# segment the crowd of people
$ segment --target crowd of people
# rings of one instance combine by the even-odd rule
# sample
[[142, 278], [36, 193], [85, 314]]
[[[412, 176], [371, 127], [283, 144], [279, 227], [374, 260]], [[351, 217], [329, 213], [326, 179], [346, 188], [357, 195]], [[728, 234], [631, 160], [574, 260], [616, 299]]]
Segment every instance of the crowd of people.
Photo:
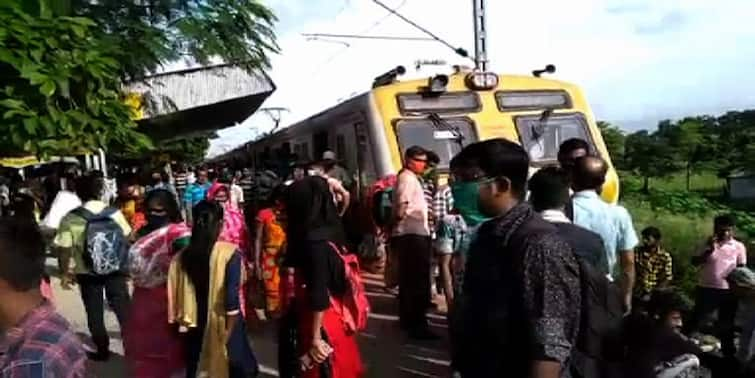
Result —
[[[727, 215], [716, 216], [711, 234], [691, 262], [701, 267], [693, 303], [674, 287], [673, 255], [663, 247], [661, 225], [644, 228], [638, 238], [630, 213], [623, 207], [605, 202], [600, 195], [609, 166], [584, 140], [570, 139], [561, 144], [557, 165], [542, 168], [532, 175], [528, 154], [518, 143], [499, 138], [468, 145], [443, 168], [438, 154], [416, 145], [405, 150], [403, 169], [371, 186], [366, 201], [374, 228], [357, 249], [344, 227], [343, 217], [356, 203], [355, 180], [328, 150], [318, 162], [289, 164], [287, 172], [269, 168], [232, 170], [216, 167], [157, 169], [141, 180], [132, 172], [120, 177], [115, 191], [99, 171], [77, 174], [73, 169], [50, 177], [49, 190], [37, 190], [16, 179], [14, 185], [0, 185], [0, 332], [0, 375], [11, 377], [86, 377], [86, 360], [103, 361], [110, 359], [110, 336], [104, 322], [105, 298], [120, 326], [130, 377], [250, 377], [260, 373], [249, 331], [249, 323], [273, 320], [278, 328], [278, 369], [281, 377], [360, 377], [366, 375], [357, 341], [369, 308], [351, 251], [385, 250], [385, 289], [397, 297], [400, 327], [410, 339], [431, 340], [439, 337], [426, 318], [438, 298], [445, 300], [451, 361], [449, 375], [464, 377], [686, 377], [712, 372], [713, 377], [752, 377], [755, 352], [755, 273], [748, 269], [746, 247], [734, 237], [735, 220]], [[80, 291], [93, 347], [87, 350], [66, 320], [57, 313], [44, 259], [49, 254], [57, 258], [62, 288]], [[362, 253], [362, 262], [381, 253]]]

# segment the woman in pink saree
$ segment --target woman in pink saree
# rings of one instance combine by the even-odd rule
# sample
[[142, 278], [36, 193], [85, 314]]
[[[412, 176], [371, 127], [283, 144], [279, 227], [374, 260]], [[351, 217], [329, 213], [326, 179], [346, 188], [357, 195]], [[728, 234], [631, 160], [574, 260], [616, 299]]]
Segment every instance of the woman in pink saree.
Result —
[[[230, 201], [230, 190], [228, 186], [219, 182], [215, 182], [208, 191], [207, 200], [217, 202], [223, 207], [224, 213], [223, 225], [218, 240], [236, 245], [241, 254], [242, 264], [249, 269], [252, 261], [251, 254], [251, 243], [244, 215], [241, 209]], [[242, 315], [246, 316], [247, 311], [246, 307], [249, 281], [242, 277], [242, 283], [240, 287], [239, 299], [240, 299]]]
[[184, 352], [179, 334], [168, 322], [167, 291], [166, 285], [169, 267], [174, 256], [188, 245], [191, 233], [189, 228], [182, 220], [175, 197], [168, 190], [156, 189], [148, 193], [145, 203], [147, 224], [138, 231], [137, 241], [129, 250], [130, 268], [134, 286], [131, 310], [123, 335], [127, 364], [130, 376], [142, 378], [169, 378], [185, 376]]
[[250, 248], [250, 240], [243, 212], [239, 207], [233, 204], [230, 200], [230, 191], [227, 185], [219, 183], [214, 183], [210, 188], [207, 195], [207, 199], [221, 204], [224, 210], [224, 221], [222, 230], [218, 240], [231, 243], [237, 245], [239, 250], [245, 254], [244, 258], [246, 262]]

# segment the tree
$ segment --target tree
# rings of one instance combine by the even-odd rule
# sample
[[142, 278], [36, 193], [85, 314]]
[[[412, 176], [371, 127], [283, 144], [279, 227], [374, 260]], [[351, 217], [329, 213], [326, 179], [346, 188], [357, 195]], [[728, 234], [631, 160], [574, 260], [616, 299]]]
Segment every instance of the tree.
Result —
[[235, 0], [70, 0], [70, 13], [94, 20], [103, 34], [103, 38], [120, 47], [120, 60], [124, 80], [133, 80], [154, 72], [166, 63], [183, 60], [204, 65], [219, 61], [241, 65], [249, 70], [269, 67], [269, 54], [278, 51], [272, 26], [276, 20], [271, 10], [256, 0], [239, 1]]
[[642, 130], [628, 135], [625, 142], [625, 168], [634, 171], [644, 178], [643, 193], [649, 193], [650, 189], [649, 183], [651, 178], [661, 178], [670, 175], [674, 170], [674, 160], [673, 155], [670, 150], [666, 145], [667, 141], [663, 140], [657, 133], [651, 134], [646, 130]]
[[690, 192], [691, 186], [691, 172], [694, 166], [707, 158], [704, 152], [704, 145], [705, 137], [703, 131], [704, 125], [702, 119], [698, 117], [694, 118], [690, 117], [675, 123], [670, 122], [659, 125], [658, 133], [661, 138], [669, 141], [668, 148], [672, 149], [677, 161], [685, 171], [686, 177], [686, 190]]
[[201, 162], [205, 157], [210, 146], [209, 139], [205, 136], [197, 137], [168, 142], [158, 148], [159, 153], [164, 153], [170, 156], [170, 159], [189, 164], [195, 164]]
[[0, 145], [3, 149], [37, 154], [66, 153], [108, 146], [138, 151], [149, 146], [149, 140], [134, 129], [130, 111], [122, 102], [121, 84], [155, 72], [165, 64], [182, 60], [202, 64], [222, 61], [252, 69], [269, 67], [269, 54], [278, 51], [272, 27], [275, 18], [271, 11], [257, 1], [215, 0], [4, 0], [0, 6], [0, 75], [9, 82], [0, 91], [0, 112], [3, 116], [3, 125], [9, 132], [0, 133]]
[[600, 130], [610, 156], [615, 165], [619, 166], [623, 165], [625, 144], [626, 137], [622, 130], [616, 126], [604, 121], [598, 121], [597, 125]]
[[0, 89], [0, 111], [3, 130], [0, 134], [0, 149], [5, 153], [15, 154], [32, 153], [42, 156], [57, 153], [76, 153], [117, 143], [134, 150], [150, 147], [149, 139], [135, 131], [136, 124], [131, 120], [131, 111], [120, 99], [119, 63], [115, 58], [115, 47], [98, 38], [95, 24], [89, 19], [77, 17], [35, 17], [14, 6], [0, 6], [0, 69], [0, 75], [3, 79], [3, 85]]

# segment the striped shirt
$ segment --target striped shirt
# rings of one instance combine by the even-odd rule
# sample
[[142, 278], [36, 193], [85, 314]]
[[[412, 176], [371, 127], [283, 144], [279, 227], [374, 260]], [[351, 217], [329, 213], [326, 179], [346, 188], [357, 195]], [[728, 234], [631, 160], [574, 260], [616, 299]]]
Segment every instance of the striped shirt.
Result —
[[175, 188], [178, 192], [179, 196], [182, 196], [187, 186], [187, 176], [188, 176], [186, 172], [179, 172], [174, 174]]

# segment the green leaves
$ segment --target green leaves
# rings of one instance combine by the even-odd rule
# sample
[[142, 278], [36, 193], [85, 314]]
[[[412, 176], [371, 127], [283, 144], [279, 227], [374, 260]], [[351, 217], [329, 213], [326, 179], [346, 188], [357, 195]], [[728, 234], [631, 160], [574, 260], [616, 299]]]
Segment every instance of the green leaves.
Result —
[[42, 155], [76, 153], [117, 143], [131, 146], [135, 151], [151, 147], [149, 140], [135, 131], [135, 125], [129, 117], [128, 108], [120, 101], [120, 67], [112, 46], [95, 37], [98, 33], [93, 21], [78, 17], [58, 17], [55, 10], [37, 8], [38, 14], [25, 13], [19, 8], [5, 8], [0, 14], [0, 25], [4, 26], [0, 35], [0, 73], [4, 78], [4, 85], [0, 93], [0, 113], [3, 125], [9, 125], [0, 136], [0, 151]]

